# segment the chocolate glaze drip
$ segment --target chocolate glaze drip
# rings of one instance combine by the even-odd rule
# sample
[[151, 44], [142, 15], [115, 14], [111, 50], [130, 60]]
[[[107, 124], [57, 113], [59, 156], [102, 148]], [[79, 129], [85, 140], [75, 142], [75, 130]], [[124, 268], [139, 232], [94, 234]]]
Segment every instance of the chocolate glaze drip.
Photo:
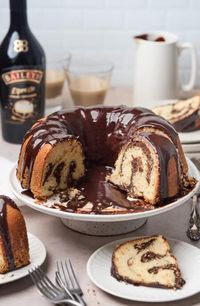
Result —
[[11, 270], [15, 269], [15, 264], [11, 247], [9, 234], [7, 220], [7, 207], [8, 205], [13, 207], [14, 209], [18, 209], [18, 208], [12, 200], [8, 197], [1, 195], [0, 196], [0, 233], [3, 240], [3, 243], [5, 248], [6, 256], [8, 261], [9, 269]]
[[[111, 172], [111, 168], [100, 166], [96, 166], [98, 167], [89, 168], [86, 173], [83, 179], [78, 182], [77, 188], [80, 192], [76, 197], [70, 200], [64, 195], [62, 194], [61, 202], [66, 201], [68, 206], [59, 205], [59, 203], [55, 203], [56, 207], [58, 207], [64, 211], [74, 212], [78, 212], [78, 209], [82, 208], [88, 203], [92, 203], [91, 211], [85, 213], [96, 214], [106, 214], [105, 209], [112, 206], [120, 208], [121, 207], [120, 213], [142, 212], [143, 211], [154, 209], [154, 206], [144, 202], [140, 200], [132, 201], [127, 199], [127, 193], [120, 190], [116, 188], [112, 185], [107, 182], [105, 178]], [[107, 214], [112, 214], [112, 211], [108, 211]]]
[[[142, 108], [112, 107], [99, 106], [86, 108], [80, 107], [74, 108], [70, 110], [57, 112], [45, 118], [38, 121], [28, 132], [25, 136], [26, 148], [23, 160], [22, 171], [22, 175], [24, 178], [28, 169], [28, 183], [30, 189], [31, 176], [35, 159], [39, 151], [45, 144], [54, 145], [67, 139], [75, 139], [81, 142], [86, 158], [86, 163], [87, 167], [94, 164], [108, 166], [112, 167], [117, 158], [119, 152], [121, 148], [128, 140], [132, 138], [135, 132], [146, 127], [159, 129], [169, 136], [176, 146], [178, 135], [172, 126], [166, 120], [159, 116], [155, 115], [152, 111]], [[45, 180], [47, 179], [51, 169], [48, 169]], [[155, 146], [160, 146], [155, 143], [158, 139], [154, 138]], [[57, 176], [58, 182], [59, 177]]]
[[180, 186], [180, 182], [179, 179], [180, 175], [179, 171], [178, 158], [176, 147], [172, 145], [170, 140], [163, 136], [152, 133], [150, 133], [144, 132], [140, 134], [141, 136], [146, 138], [156, 149], [159, 161], [159, 168], [163, 170], [161, 171], [160, 172], [160, 189], [160, 197], [161, 199], [165, 199], [169, 198], [168, 183], [168, 171], [169, 163], [172, 159], [173, 160], [175, 161], [177, 176], [177, 186]]
[[[105, 177], [111, 173], [112, 168], [103, 166], [95, 166], [95, 167], [87, 169], [84, 178], [78, 182], [75, 187], [80, 191], [76, 196], [70, 199], [69, 196], [69, 190], [60, 192], [59, 195], [59, 201], [54, 202], [53, 207], [60, 210], [68, 212], [78, 213], [99, 214], [121, 214], [142, 212], [152, 210], [158, 207], [162, 207], [168, 204], [172, 199], [167, 199], [159, 203], [156, 207], [148, 203], [143, 200], [139, 199], [132, 201], [128, 198], [126, 192], [119, 189], [106, 181]], [[183, 188], [179, 196], [180, 197], [187, 194], [195, 187], [196, 181], [189, 183], [188, 188]], [[79, 211], [79, 209], [84, 207], [88, 202], [92, 203], [91, 211]], [[21, 193], [33, 199], [34, 197], [30, 190], [25, 190]], [[114, 205], [115, 211], [114, 213], [112, 210], [105, 211], [106, 208], [112, 208]], [[43, 201], [39, 203], [43, 206]], [[71, 184], [71, 181], [68, 182]], [[73, 168], [73, 162], [72, 165]]]
[[176, 122], [173, 123], [173, 125], [178, 132], [189, 132], [194, 131], [200, 128], [200, 124], [199, 121], [200, 119], [199, 110], [197, 110], [190, 115], [191, 116], [187, 116], [188, 111], [188, 109], [186, 109], [186, 116], [188, 117], [185, 117], [181, 119]]

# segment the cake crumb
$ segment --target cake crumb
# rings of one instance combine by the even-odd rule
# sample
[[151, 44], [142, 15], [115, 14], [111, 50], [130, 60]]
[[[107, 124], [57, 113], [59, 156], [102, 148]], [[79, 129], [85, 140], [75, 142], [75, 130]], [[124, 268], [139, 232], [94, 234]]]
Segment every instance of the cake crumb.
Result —
[[68, 192], [69, 194], [69, 199], [71, 200], [78, 196], [80, 194], [80, 190], [79, 190], [76, 188], [70, 188]]

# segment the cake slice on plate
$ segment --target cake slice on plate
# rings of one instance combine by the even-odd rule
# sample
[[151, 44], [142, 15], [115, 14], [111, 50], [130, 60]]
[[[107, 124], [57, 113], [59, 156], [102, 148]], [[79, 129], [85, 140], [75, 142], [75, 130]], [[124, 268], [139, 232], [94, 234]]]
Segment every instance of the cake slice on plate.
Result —
[[4, 273], [20, 268], [29, 264], [30, 262], [29, 249], [27, 233], [25, 221], [23, 216], [21, 212], [13, 200], [6, 196], [0, 194], [0, 274]]
[[163, 117], [169, 121], [174, 127], [178, 132], [188, 132], [200, 129], [200, 96], [195, 96], [191, 98], [186, 100], [178, 100], [177, 102], [169, 104], [162, 105], [155, 107], [152, 109], [154, 113]]
[[112, 257], [112, 266], [111, 271], [113, 276], [118, 280], [124, 281], [131, 284], [172, 289], [179, 289], [183, 286], [185, 282], [182, 277], [177, 261], [170, 248], [168, 241], [161, 235], [156, 235], [154, 236], [141, 238], [125, 242], [119, 245], [114, 251]]

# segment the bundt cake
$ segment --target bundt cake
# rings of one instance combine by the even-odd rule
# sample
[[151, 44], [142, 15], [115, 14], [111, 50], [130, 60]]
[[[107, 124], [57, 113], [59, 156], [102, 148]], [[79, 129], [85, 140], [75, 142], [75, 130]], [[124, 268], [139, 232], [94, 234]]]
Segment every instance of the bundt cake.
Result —
[[44, 199], [60, 191], [72, 186], [86, 174], [88, 168], [99, 166], [108, 166], [114, 168], [112, 174], [107, 177], [107, 181], [114, 186], [124, 190], [131, 196], [138, 196], [155, 205], [158, 201], [168, 199], [178, 195], [182, 186], [188, 170], [187, 164], [178, 135], [174, 128], [162, 117], [155, 115], [152, 111], [142, 108], [112, 107], [99, 106], [85, 108], [79, 107], [54, 113], [38, 121], [26, 134], [22, 145], [18, 163], [17, 176], [23, 188], [31, 190], [35, 198]]
[[162, 235], [158, 235], [156, 236], [146, 237], [128, 241], [119, 245], [114, 251], [112, 257], [112, 261], [111, 274], [118, 280], [137, 285], [166, 288], [167, 289], [179, 289], [186, 283], [182, 278], [180, 270], [176, 259], [173, 255], [168, 242]]
[[178, 101], [174, 103], [170, 104], [166, 104], [161, 106], [154, 107], [153, 110], [156, 114], [161, 116], [168, 120], [174, 127], [178, 132], [189, 132], [194, 131], [200, 129], [200, 96], [194, 96], [194, 97], [186, 100]]
[[19, 209], [13, 201], [8, 197], [0, 195], [0, 273], [5, 273], [12, 270], [28, 265], [30, 260], [29, 254], [29, 250], [27, 234], [25, 222], [22, 214]]

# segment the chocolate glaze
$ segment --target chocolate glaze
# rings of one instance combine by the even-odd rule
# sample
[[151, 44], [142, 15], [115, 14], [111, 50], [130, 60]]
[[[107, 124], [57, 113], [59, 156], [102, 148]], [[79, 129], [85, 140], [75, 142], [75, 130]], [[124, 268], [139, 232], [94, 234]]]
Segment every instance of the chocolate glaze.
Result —
[[[177, 148], [173, 145], [172, 145], [170, 140], [163, 136], [152, 133], [150, 133], [144, 132], [140, 134], [140, 136], [146, 139], [155, 147], [156, 151], [159, 161], [159, 167], [163, 170], [159, 172], [160, 174], [159, 178], [160, 184], [160, 195], [161, 199], [165, 199], [169, 198], [168, 183], [168, 172], [169, 162], [172, 160], [176, 161], [175, 162], [177, 175], [176, 176], [177, 180], [176, 185], [180, 187], [180, 183], [179, 179], [180, 177], [178, 161], [178, 157], [176, 149]], [[179, 190], [178, 194], [181, 191]]]
[[[173, 123], [174, 128], [179, 132], [189, 132], [197, 130], [200, 128], [200, 124], [199, 121], [200, 119], [199, 110], [197, 110], [194, 112], [189, 116], [185, 117], [182, 119], [178, 120], [178, 121]], [[188, 110], [187, 111], [188, 113]]]
[[31, 198], [32, 199], [34, 199], [33, 192], [32, 194], [31, 190], [24, 190], [20, 193], [27, 196]]
[[[120, 190], [112, 185], [106, 181], [105, 177], [110, 174], [112, 168], [103, 166], [95, 166], [87, 170], [83, 179], [78, 182], [76, 186], [80, 192], [75, 198], [70, 200], [68, 190], [60, 192], [59, 195], [60, 200], [54, 203], [53, 208], [68, 212], [78, 213], [113, 214], [119, 214], [134, 213], [152, 210], [167, 205], [172, 199], [167, 199], [154, 206], [140, 199], [133, 201], [129, 200], [125, 191]], [[190, 192], [194, 187], [197, 181], [193, 180], [184, 188], [182, 188], [179, 197], [183, 196]], [[84, 207], [87, 203], [93, 201], [93, 206], [91, 211], [80, 212], [79, 209]], [[33, 199], [34, 197], [30, 190], [25, 190], [21, 192], [21, 193]], [[110, 207], [114, 207], [115, 211], [105, 211], [105, 209]], [[37, 201], [37, 204], [43, 205], [43, 203], [45, 207], [45, 201]], [[173, 199], [176, 200], [178, 197]]]
[[[76, 198], [69, 200], [66, 207], [64, 207], [58, 203], [56, 203], [56, 207], [58, 207], [64, 211], [77, 212], [79, 208], [84, 207], [88, 202], [93, 204], [90, 213], [93, 214], [106, 214], [105, 209], [112, 206], [117, 207], [127, 208], [128, 209], [120, 212], [121, 213], [141, 212], [144, 211], [154, 209], [154, 206], [144, 202], [140, 200], [136, 201], [131, 201], [127, 199], [127, 193], [120, 190], [116, 188], [107, 182], [105, 178], [110, 173], [112, 169], [109, 167], [100, 166], [96, 166], [88, 169], [83, 179], [78, 183], [77, 188], [80, 192]], [[64, 201], [68, 201], [66, 197], [64, 197]], [[109, 210], [107, 213], [112, 214]]]
[[[182, 110], [181, 108], [181, 117], [180, 115], [180, 111], [177, 107], [178, 102], [171, 104], [166, 105], [163, 107], [165, 107], [169, 106], [171, 109], [171, 113], [172, 117], [171, 117], [170, 121], [176, 130], [176, 131], [181, 132], [189, 132], [194, 131], [200, 129], [200, 115], [199, 108], [193, 107], [192, 102], [191, 103], [186, 105]], [[190, 111], [190, 115], [189, 113]]]
[[16, 268], [15, 264], [11, 247], [9, 234], [7, 220], [7, 206], [11, 206], [15, 209], [19, 209], [18, 208], [14, 202], [8, 197], [6, 196], [0, 195], [0, 233], [3, 240], [3, 242], [5, 249], [7, 260], [8, 260], [9, 270], [12, 270]]
[[93, 162], [105, 164], [112, 166], [117, 156], [122, 145], [133, 135], [134, 131], [141, 127], [155, 127], [164, 131], [171, 135], [171, 136], [176, 143], [177, 138], [177, 134], [170, 124], [162, 118], [155, 115], [149, 110], [141, 108], [114, 107], [105, 107], [76, 108], [68, 111], [63, 111], [52, 114], [31, 129], [26, 135], [24, 140], [27, 140], [31, 135], [31, 139], [28, 141], [27, 150], [33, 156], [27, 156], [24, 167], [28, 162], [29, 166], [31, 163], [30, 159], [34, 160], [39, 148], [48, 143], [52, 145], [57, 142], [70, 137], [74, 137], [79, 138], [84, 148], [87, 159]]
[[[53, 146], [57, 143], [67, 139], [75, 139], [81, 142], [86, 158], [86, 163], [87, 167], [93, 165], [101, 165], [113, 167], [115, 161], [121, 148], [128, 140], [132, 139], [133, 135], [141, 129], [148, 128], [155, 128], [161, 130], [170, 137], [176, 146], [177, 144], [178, 134], [170, 124], [166, 120], [159, 116], [155, 115], [152, 111], [142, 108], [112, 107], [98, 106], [85, 108], [81, 107], [77, 107], [70, 110], [57, 112], [45, 118], [38, 121], [28, 132], [25, 136], [24, 141], [26, 145], [22, 168], [22, 175], [24, 179], [28, 172], [28, 183], [30, 189], [31, 176], [35, 159], [40, 149], [47, 144]], [[151, 138], [151, 142], [158, 148], [157, 137]], [[163, 184], [161, 186], [161, 193], [167, 196], [162, 190]], [[48, 170], [48, 176], [51, 169]], [[59, 177], [57, 176], [58, 182]]]

